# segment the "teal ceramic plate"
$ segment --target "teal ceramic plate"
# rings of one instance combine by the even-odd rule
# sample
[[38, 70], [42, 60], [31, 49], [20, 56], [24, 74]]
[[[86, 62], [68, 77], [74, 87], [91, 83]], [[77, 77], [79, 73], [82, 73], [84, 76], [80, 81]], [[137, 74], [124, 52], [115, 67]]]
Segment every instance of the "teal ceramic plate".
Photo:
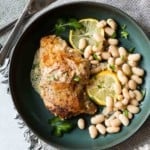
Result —
[[[150, 66], [150, 49], [150, 44], [148, 39], [140, 28], [133, 19], [123, 12], [111, 6], [103, 4], [92, 2], [77, 2], [63, 5], [39, 14], [37, 18], [30, 22], [28, 27], [22, 35], [14, 51], [11, 61], [9, 76], [10, 88], [13, 100], [16, 107], [18, 111], [26, 123], [41, 139], [45, 141], [49, 144], [60, 149], [86, 149], [84, 150], [101, 149], [111, 147], [127, 139], [139, 129], [149, 115], [150, 111], [149, 107], [150, 105]], [[31, 85], [30, 78], [30, 72], [35, 52], [39, 46], [40, 38], [51, 33], [51, 31], [58, 18], [63, 18], [66, 17], [74, 17], [79, 19], [84, 18], [90, 18], [90, 17], [98, 19], [112, 18], [116, 20], [119, 25], [127, 24], [127, 29], [130, 35], [128, 40], [121, 40], [122, 45], [128, 48], [135, 47], [137, 52], [141, 53], [143, 57], [141, 65], [146, 71], [145, 80], [143, 86], [146, 90], [146, 95], [140, 106], [141, 110], [139, 114], [135, 115], [129, 126], [122, 128], [121, 132], [114, 134], [109, 134], [105, 136], [100, 136], [94, 140], [90, 138], [87, 130], [80, 130], [77, 128], [69, 134], [65, 134], [62, 138], [55, 137], [51, 135], [51, 127], [47, 124], [48, 119], [52, 117], [52, 115], [45, 107], [40, 97], [34, 90]], [[75, 118], [71, 121], [75, 121], [77, 118]]]

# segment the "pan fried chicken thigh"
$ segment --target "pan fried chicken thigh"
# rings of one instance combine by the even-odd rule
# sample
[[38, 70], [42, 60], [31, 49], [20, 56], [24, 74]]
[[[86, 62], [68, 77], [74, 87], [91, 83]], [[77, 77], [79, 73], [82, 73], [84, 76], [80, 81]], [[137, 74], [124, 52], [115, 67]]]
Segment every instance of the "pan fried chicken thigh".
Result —
[[74, 116], [84, 113], [89, 114], [93, 114], [96, 112], [97, 108], [94, 103], [89, 100], [85, 91], [85, 87], [89, 78], [89, 64], [87, 60], [83, 59], [79, 51], [75, 49], [70, 48], [65, 41], [58, 37], [54, 35], [50, 35], [42, 38], [40, 42], [40, 47], [35, 56], [33, 64], [33, 68], [31, 72], [31, 80], [33, 86], [40, 95], [43, 100], [46, 107], [55, 115], [65, 119]]

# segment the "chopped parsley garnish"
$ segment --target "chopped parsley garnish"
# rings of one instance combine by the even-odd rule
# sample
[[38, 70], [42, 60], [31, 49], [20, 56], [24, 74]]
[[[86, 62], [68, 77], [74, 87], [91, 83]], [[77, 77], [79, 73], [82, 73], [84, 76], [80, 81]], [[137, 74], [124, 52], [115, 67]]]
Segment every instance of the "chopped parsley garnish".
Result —
[[129, 54], [130, 53], [133, 53], [135, 51], [135, 47], [128, 49]]
[[48, 122], [52, 127], [52, 134], [55, 136], [59, 137], [63, 136], [64, 133], [68, 133], [69, 132], [73, 129], [74, 125], [70, 122], [66, 120], [62, 120], [58, 117], [53, 117], [53, 118], [48, 120]]
[[114, 32], [111, 37], [112, 38], [116, 38], [117, 36], [116, 32]]
[[100, 58], [97, 54], [94, 53], [93, 55], [93, 59], [96, 60], [98, 60], [99, 62]]
[[58, 19], [56, 24], [55, 25], [54, 30], [57, 35], [59, 35], [67, 29], [67, 28], [72, 29], [78, 29], [82, 28], [82, 24], [77, 21], [79, 20], [72, 18], [71, 18], [67, 20], [61, 18], [59, 19]]
[[123, 61], [125, 60], [125, 56], [122, 55], [121, 58], [122, 62]]
[[111, 71], [115, 71], [115, 65], [109, 65], [109, 68], [113, 70]]
[[121, 28], [121, 37], [127, 39], [128, 39], [129, 33], [126, 31], [127, 25], [123, 25]]
[[145, 97], [146, 93], [146, 89], [145, 88], [141, 90], [141, 91], [143, 98]]
[[128, 116], [128, 110], [127, 109], [123, 111], [123, 113], [127, 118]]

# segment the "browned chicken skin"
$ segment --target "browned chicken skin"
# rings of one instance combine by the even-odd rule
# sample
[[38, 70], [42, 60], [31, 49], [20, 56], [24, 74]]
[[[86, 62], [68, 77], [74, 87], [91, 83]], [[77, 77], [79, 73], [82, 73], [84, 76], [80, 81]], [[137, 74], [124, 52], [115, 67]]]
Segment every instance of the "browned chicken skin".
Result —
[[[47, 36], [42, 38], [40, 44], [40, 48], [37, 53], [34, 62], [34, 66], [37, 62], [38, 64], [36, 69], [32, 69], [31, 74], [31, 79], [33, 87], [38, 91], [43, 100], [46, 107], [55, 115], [65, 119], [74, 116], [76, 116], [82, 113], [93, 114], [96, 112], [97, 108], [88, 98], [85, 91], [85, 87], [87, 83], [89, 76], [89, 64], [87, 60], [83, 59], [79, 51], [74, 49], [70, 48], [65, 41], [60, 38], [54, 35], [50, 35], [52, 36]], [[35, 75], [37, 80], [34, 82]]]

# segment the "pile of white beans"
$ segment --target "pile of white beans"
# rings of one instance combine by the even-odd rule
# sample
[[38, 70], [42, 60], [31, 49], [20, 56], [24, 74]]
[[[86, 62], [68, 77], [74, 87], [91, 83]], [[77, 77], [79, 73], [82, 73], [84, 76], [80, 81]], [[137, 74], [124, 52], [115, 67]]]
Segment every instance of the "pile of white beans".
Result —
[[[109, 70], [115, 73], [119, 81], [115, 86], [115, 90], [118, 97], [114, 98], [107, 96], [106, 99], [106, 106], [101, 113], [91, 117], [91, 123], [88, 128], [89, 132], [91, 138], [96, 138], [99, 134], [103, 135], [107, 133], [116, 133], [120, 131], [122, 125], [124, 126], [128, 126], [130, 122], [134, 115], [140, 111], [139, 104], [143, 97], [142, 92], [137, 88], [142, 84], [144, 75], [144, 70], [138, 66], [141, 56], [139, 53], [129, 53], [124, 47], [118, 46], [119, 42], [117, 38], [112, 38], [112, 34], [116, 33], [117, 27], [117, 23], [112, 19], [108, 19], [106, 20], [102, 20], [98, 22], [97, 27], [104, 29], [104, 36], [98, 33], [94, 33], [93, 37], [97, 42], [102, 43], [103, 40], [103, 45], [98, 46], [94, 46], [88, 45], [86, 39], [80, 39], [79, 44], [79, 48], [84, 51], [84, 57], [90, 61], [91, 65], [91, 74], [96, 74], [103, 70]], [[80, 118], [77, 123], [79, 128], [82, 129], [86, 127], [84, 118]], [[97, 60], [93, 58], [93, 55], [96, 55]]]

